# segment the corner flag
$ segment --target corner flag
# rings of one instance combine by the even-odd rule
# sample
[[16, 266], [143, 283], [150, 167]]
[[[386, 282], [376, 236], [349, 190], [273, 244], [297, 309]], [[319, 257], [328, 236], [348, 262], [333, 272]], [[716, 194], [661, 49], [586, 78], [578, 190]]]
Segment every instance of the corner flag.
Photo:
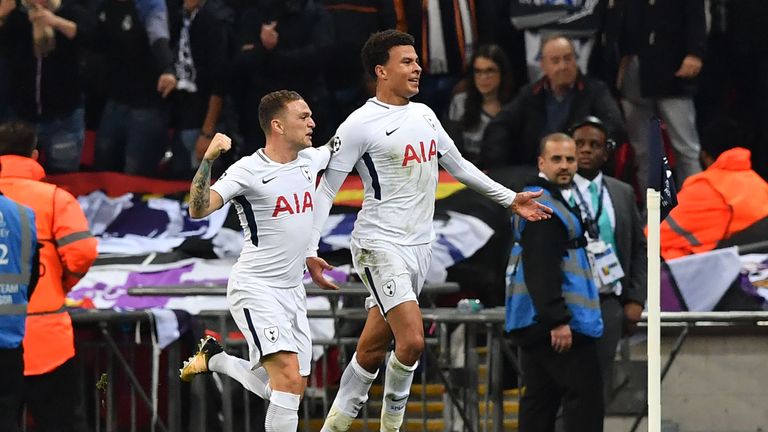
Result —
[[662, 139], [661, 122], [656, 116], [650, 119], [648, 140], [649, 170], [648, 187], [660, 192], [661, 202], [661, 220], [664, 220], [666, 217], [677, 204], [676, 189], [671, 169], [663, 150]]

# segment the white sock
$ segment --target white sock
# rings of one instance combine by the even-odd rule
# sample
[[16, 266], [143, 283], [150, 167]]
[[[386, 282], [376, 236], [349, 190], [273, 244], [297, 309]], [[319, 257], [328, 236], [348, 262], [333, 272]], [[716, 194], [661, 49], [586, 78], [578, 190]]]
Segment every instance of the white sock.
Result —
[[348, 430], [352, 422], [358, 414], [361, 408], [368, 401], [368, 392], [373, 382], [377, 376], [378, 371], [371, 373], [365, 370], [357, 361], [355, 353], [345, 370], [341, 378], [339, 390], [334, 401], [328, 416], [321, 430], [325, 432], [330, 431], [336, 432]]
[[411, 366], [407, 366], [403, 364], [398, 360], [393, 352], [390, 356], [387, 365], [385, 379], [385, 383], [383, 401], [383, 407], [381, 413], [381, 431], [399, 431], [403, 421], [406, 406], [410, 392], [415, 369], [417, 368], [418, 362]]
[[248, 390], [265, 400], [270, 400], [270, 396], [272, 392], [269, 386], [269, 378], [264, 367], [260, 367], [253, 371], [249, 362], [241, 358], [229, 355], [225, 351], [211, 357], [208, 362], [208, 367], [210, 371], [224, 374], [238, 381]]
[[300, 395], [273, 390], [269, 399], [270, 403], [266, 413], [265, 426], [265, 432], [281, 432], [296, 431], [298, 427], [298, 411], [300, 403]]

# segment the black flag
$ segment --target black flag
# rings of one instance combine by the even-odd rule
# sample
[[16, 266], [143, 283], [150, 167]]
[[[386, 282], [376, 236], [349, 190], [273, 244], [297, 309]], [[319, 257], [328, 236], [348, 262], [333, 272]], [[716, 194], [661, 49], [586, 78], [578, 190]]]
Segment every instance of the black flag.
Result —
[[661, 201], [660, 212], [663, 221], [666, 217], [677, 204], [676, 188], [673, 176], [663, 149], [661, 123], [659, 119], [655, 117], [650, 119], [648, 145], [649, 159], [649, 170], [648, 187], [660, 192]]

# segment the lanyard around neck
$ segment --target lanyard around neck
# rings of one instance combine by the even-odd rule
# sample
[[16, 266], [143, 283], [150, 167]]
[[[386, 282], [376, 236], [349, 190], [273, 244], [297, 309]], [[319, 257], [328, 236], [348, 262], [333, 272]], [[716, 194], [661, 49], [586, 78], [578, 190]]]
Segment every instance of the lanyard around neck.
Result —
[[586, 216], [588, 221], [592, 221], [597, 222], [602, 213], [603, 209], [603, 193], [605, 189], [605, 184], [604, 179], [600, 184], [598, 197], [597, 202], [598, 203], [596, 212], [594, 218], [593, 218], [588, 204], [585, 200], [578, 186], [574, 183], [573, 189], [578, 197], [579, 200], [585, 209]]

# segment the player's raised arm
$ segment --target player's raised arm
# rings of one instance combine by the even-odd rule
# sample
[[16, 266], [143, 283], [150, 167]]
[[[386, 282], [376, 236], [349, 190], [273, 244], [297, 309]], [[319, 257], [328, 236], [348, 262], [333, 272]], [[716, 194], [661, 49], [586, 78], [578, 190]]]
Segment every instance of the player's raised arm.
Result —
[[207, 216], [216, 210], [222, 207], [223, 201], [221, 194], [210, 189], [211, 172], [211, 166], [216, 159], [231, 148], [231, 139], [224, 134], [218, 133], [213, 137], [209, 146], [193, 179], [190, 189], [190, 200], [189, 213], [192, 218], [202, 218]]

